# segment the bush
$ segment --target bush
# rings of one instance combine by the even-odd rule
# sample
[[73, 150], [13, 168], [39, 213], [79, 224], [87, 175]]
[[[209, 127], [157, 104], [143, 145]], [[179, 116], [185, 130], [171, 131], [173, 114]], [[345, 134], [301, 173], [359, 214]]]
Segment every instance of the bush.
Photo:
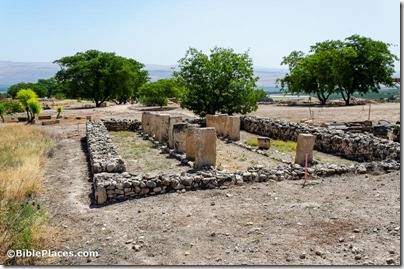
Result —
[[66, 95], [62, 93], [58, 93], [54, 95], [54, 98], [58, 100], [62, 100], [66, 99]]
[[162, 107], [163, 106], [167, 106], [168, 104], [168, 98], [166, 97], [150, 97], [142, 96], [139, 98], [139, 102], [144, 105], [147, 106], [158, 106]]
[[24, 112], [24, 110], [20, 104], [19, 102], [10, 100], [5, 101], [1, 102], [4, 105], [5, 109], [5, 113], [7, 114], [16, 113]]

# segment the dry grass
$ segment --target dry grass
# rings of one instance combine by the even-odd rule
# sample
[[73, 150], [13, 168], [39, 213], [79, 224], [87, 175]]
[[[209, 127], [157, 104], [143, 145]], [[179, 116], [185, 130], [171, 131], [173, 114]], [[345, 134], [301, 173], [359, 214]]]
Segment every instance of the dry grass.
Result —
[[51, 145], [51, 140], [38, 128], [34, 126], [15, 124], [8, 124], [0, 127], [0, 210], [0, 264], [8, 263], [29, 264], [36, 262], [32, 259], [23, 259], [7, 260], [5, 253], [10, 249], [28, 249], [33, 248], [41, 249], [46, 246], [47, 230], [45, 226], [47, 217], [46, 212], [35, 200], [35, 194], [39, 193], [41, 189], [41, 180], [47, 152]]

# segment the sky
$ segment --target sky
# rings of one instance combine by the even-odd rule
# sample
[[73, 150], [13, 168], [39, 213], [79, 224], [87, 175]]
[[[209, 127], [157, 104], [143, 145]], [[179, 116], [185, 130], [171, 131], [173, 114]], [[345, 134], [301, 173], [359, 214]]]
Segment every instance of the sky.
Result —
[[[8, 0], [0, 0], [0, 60], [20, 62], [52, 62], [58, 59], [91, 49], [110, 52], [148, 64], [172, 65], [177, 63], [191, 46], [207, 54], [215, 47], [231, 48], [238, 53], [248, 52], [255, 66], [274, 68], [286, 68], [280, 65], [282, 58], [297, 49], [307, 53], [311, 45], [327, 40], [341, 40], [352, 35], [357, 34], [395, 45], [389, 49], [399, 57], [400, 53], [400, 0], [394, 0], [193, 0]], [[399, 70], [398, 62], [395, 70]]]

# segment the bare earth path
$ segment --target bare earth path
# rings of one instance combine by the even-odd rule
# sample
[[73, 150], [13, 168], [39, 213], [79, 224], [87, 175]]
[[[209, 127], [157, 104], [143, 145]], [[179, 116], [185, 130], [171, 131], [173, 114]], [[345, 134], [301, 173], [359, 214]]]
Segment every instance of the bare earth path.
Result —
[[[43, 126], [55, 139], [56, 145], [46, 166], [42, 199], [52, 215], [51, 223], [60, 229], [60, 236], [62, 240], [55, 250], [67, 250], [80, 251], [97, 250], [100, 256], [96, 258], [65, 258], [54, 260], [54, 264], [76, 265], [83, 264], [95, 265], [186, 264], [246, 264], [307, 265], [322, 264], [347, 265], [400, 263], [400, 172], [383, 175], [347, 175], [311, 181], [306, 187], [302, 189], [302, 181], [290, 181], [257, 183], [221, 189], [168, 194], [127, 201], [97, 208], [91, 205], [91, 183], [86, 160], [85, 145], [81, 140], [85, 135], [84, 121], [66, 121], [59, 125]], [[129, 106], [116, 106], [95, 111], [91, 109], [66, 111], [72, 115], [91, 115], [99, 117], [140, 118], [140, 111], [128, 110]]]

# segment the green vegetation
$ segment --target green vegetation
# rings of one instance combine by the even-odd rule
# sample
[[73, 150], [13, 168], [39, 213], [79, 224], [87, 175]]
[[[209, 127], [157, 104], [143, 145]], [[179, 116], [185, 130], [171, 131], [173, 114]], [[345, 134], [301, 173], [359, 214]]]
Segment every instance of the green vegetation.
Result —
[[0, 116], [2, 120], [3, 124], [5, 122], [4, 118], [4, 114], [6, 110], [4, 105], [1, 103], [0, 104]]
[[1, 138], [0, 145], [0, 234], [1, 241], [0, 248], [0, 264], [35, 264], [36, 257], [13, 259], [7, 259], [6, 252], [10, 249], [44, 249], [48, 248], [53, 235], [52, 230], [46, 226], [47, 218], [46, 210], [35, 202], [35, 195], [40, 192], [41, 182], [41, 177], [45, 162], [45, 155], [47, 151], [51, 146], [51, 142], [45, 134], [39, 129], [34, 126], [23, 127], [18, 125], [12, 125], [5, 127], [0, 127]]
[[27, 113], [28, 123], [32, 122], [35, 118], [35, 115], [37, 115], [40, 113], [41, 109], [40, 103], [37, 99], [37, 95], [33, 90], [29, 89], [23, 89], [19, 90], [16, 96]]
[[63, 110], [62, 106], [58, 106], [56, 110], [57, 110], [57, 114], [58, 113], [56, 118], [60, 118], [59, 117]]
[[343, 41], [337, 40], [329, 40], [318, 43], [311, 47], [310, 54], [306, 55], [300, 51], [294, 51], [288, 56], [283, 58], [282, 65], [289, 65], [289, 73], [282, 79], [278, 80], [281, 84], [281, 90], [288, 93], [297, 94], [303, 93], [316, 95], [323, 105], [328, 99], [331, 95], [336, 93], [341, 95], [344, 100], [346, 105], [349, 105], [351, 97], [356, 93], [363, 95], [371, 92], [378, 93], [381, 85], [393, 86], [392, 76], [394, 72], [394, 60], [398, 60], [397, 56], [393, 55], [388, 48], [392, 45], [357, 35], [352, 35]]
[[250, 146], [254, 146], [254, 147], [258, 146], [258, 141], [256, 137], [251, 137], [253, 138], [249, 138], [245, 141], [245, 145], [246, 144]]
[[295, 152], [297, 143], [293, 141], [274, 140], [271, 140], [271, 148], [273, 148], [279, 151], [279, 152], [283, 152], [287, 153], [288, 152]]
[[183, 92], [183, 89], [175, 80], [171, 79], [161, 79], [155, 82], [150, 82], [143, 85], [139, 90], [139, 102], [147, 106], [159, 105], [160, 107], [168, 105], [168, 98], [180, 98]]
[[215, 47], [211, 52], [209, 56], [194, 48], [190, 48], [187, 52], [184, 58], [179, 60], [179, 71], [172, 74], [186, 89], [181, 101], [181, 107], [189, 109], [199, 116], [204, 116], [207, 114], [214, 114], [218, 112], [229, 114], [240, 113], [245, 114], [254, 111], [258, 108], [256, 101], [266, 95], [263, 90], [255, 89], [258, 78], [254, 76], [252, 60], [249, 56], [247, 52], [240, 54], [235, 53], [232, 49], [227, 49]]
[[144, 65], [134, 60], [118, 56], [113, 53], [102, 52], [95, 50], [89, 50], [85, 52], [79, 52], [72, 56], [66, 56], [54, 62], [60, 64], [61, 70], [56, 73], [55, 80], [66, 86], [67, 90], [65, 94], [69, 97], [93, 100], [98, 108], [107, 100], [113, 100], [120, 104], [125, 103], [130, 99], [138, 95], [138, 89], [149, 80], [148, 73], [144, 68]]

